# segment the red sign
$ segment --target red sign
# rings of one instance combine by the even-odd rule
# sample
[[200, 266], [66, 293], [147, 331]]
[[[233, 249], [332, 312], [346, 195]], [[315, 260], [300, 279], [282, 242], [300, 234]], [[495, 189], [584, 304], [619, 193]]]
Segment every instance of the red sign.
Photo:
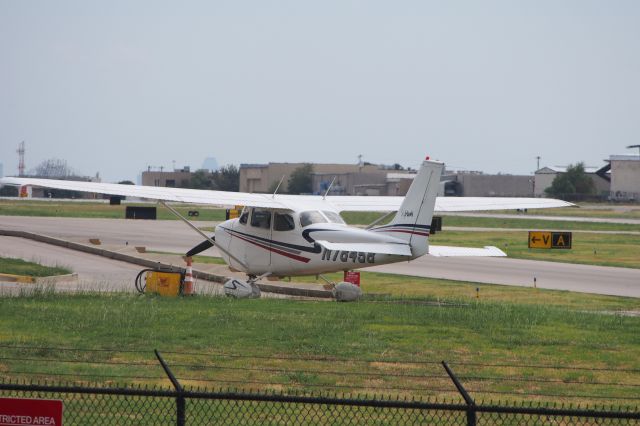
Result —
[[57, 426], [62, 425], [63, 406], [63, 402], [59, 400], [27, 399], [21, 398], [0, 398], [0, 426], [32, 426], [53, 425]]
[[360, 272], [354, 271], [344, 271], [344, 281], [347, 282], [360, 286]]

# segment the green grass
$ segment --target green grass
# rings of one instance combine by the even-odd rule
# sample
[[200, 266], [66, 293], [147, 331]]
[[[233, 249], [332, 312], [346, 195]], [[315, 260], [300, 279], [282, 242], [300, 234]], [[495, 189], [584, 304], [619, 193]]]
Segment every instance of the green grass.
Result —
[[[293, 390], [318, 391], [317, 384], [333, 390], [417, 396], [434, 395], [456, 397], [456, 393], [437, 362], [448, 360], [477, 398], [493, 396], [485, 391], [575, 394], [603, 397], [637, 397], [636, 388], [623, 385], [637, 383], [638, 373], [543, 369], [521, 365], [554, 365], [591, 368], [640, 369], [640, 318], [597, 313], [605, 304], [594, 302], [588, 311], [547, 304], [509, 303], [483, 299], [453, 306], [436, 306], [425, 303], [436, 298], [432, 295], [411, 300], [385, 298], [356, 303], [306, 302], [277, 299], [242, 300], [202, 297], [174, 299], [123, 294], [103, 295], [66, 295], [44, 292], [39, 295], [0, 299], [0, 369], [5, 377], [26, 376], [13, 371], [31, 371], [30, 377], [73, 380], [74, 376], [86, 374], [77, 380], [108, 382], [110, 377], [121, 376], [117, 381], [140, 384], [167, 383], [150, 351], [157, 347], [186, 386], [235, 386], [266, 390]], [[383, 391], [381, 387], [445, 387], [452, 392], [397, 390]], [[531, 376], [551, 380], [547, 382], [503, 381], [494, 377]], [[114, 352], [63, 351], [59, 348], [114, 349]], [[588, 385], [585, 381], [614, 382], [616, 386]], [[147, 367], [121, 364], [133, 362], [150, 363]], [[374, 378], [345, 373], [382, 374]], [[614, 298], [622, 306], [631, 303], [622, 298]], [[84, 361], [104, 361], [112, 364], [88, 364]], [[487, 380], [473, 379], [468, 376], [493, 377]], [[603, 401], [584, 397], [579, 402]], [[469, 362], [491, 365], [470, 367]], [[557, 383], [574, 379], [578, 384]], [[409, 361], [434, 362], [414, 365]], [[565, 400], [540, 396], [536, 399]], [[26, 357], [42, 361], [25, 361]], [[447, 298], [454, 303], [460, 298]]]
[[[560, 216], [579, 217], [610, 218], [633, 219], [640, 219], [640, 204], [627, 205], [613, 204], [600, 204], [578, 203], [579, 208], [573, 207], [568, 207], [548, 209], [528, 209], [528, 215]], [[512, 210], [497, 211], [497, 212], [507, 214], [514, 214]]]
[[0, 273], [38, 277], [44, 277], [58, 275], [70, 274], [71, 270], [67, 268], [59, 266], [51, 267], [45, 266], [32, 262], [25, 261], [21, 259], [11, 258], [4, 258], [0, 257]]
[[533, 260], [539, 260], [570, 263], [591, 264], [595, 265], [640, 268], [640, 235], [573, 233], [572, 249], [568, 250], [556, 249], [528, 249], [528, 231], [475, 232], [447, 230], [429, 237], [433, 245], [446, 245], [472, 247], [495, 246], [506, 252], [509, 257]]
[[[0, 200], [0, 215], [15, 216], [36, 216], [59, 217], [102, 218], [108, 218], [121, 219], [125, 218], [126, 205], [137, 206], [156, 206], [155, 204], [126, 204], [112, 206], [107, 203], [89, 202], [53, 201], [49, 202], [29, 200], [29, 201]], [[190, 220], [199, 221], [221, 221], [225, 219], [225, 210], [206, 206], [180, 204], [171, 206], [187, 218], [189, 210], [196, 210], [200, 213], [198, 217], [189, 217]], [[157, 206], [157, 218], [162, 220], [177, 219], [172, 213], [161, 205]]]
[[[361, 271], [362, 287], [367, 297], [381, 301], [400, 298], [409, 301], [417, 300], [446, 301], [457, 303], [472, 303], [479, 302], [504, 303], [520, 305], [543, 305], [575, 310], [591, 311], [595, 309], [611, 311], [640, 309], [640, 300], [636, 298], [627, 298], [566, 291], [537, 289], [530, 287], [509, 286], [408, 276], [371, 272]], [[323, 280], [312, 277], [296, 277], [294, 281], [324, 284]], [[342, 280], [342, 273], [324, 274], [327, 279], [337, 282]]]
[[[584, 230], [603, 231], [640, 231], [640, 225], [597, 222], [576, 222], [536, 219], [523, 215], [522, 218], [514, 218], [510, 219], [479, 217], [461, 216], [451, 216], [443, 215], [443, 226], [497, 228], [530, 229]], [[383, 215], [376, 212], [344, 212], [342, 215], [347, 223], [353, 225], [368, 225]], [[380, 223], [382, 224], [387, 223], [390, 219], [385, 222]], [[547, 209], [550, 211], [554, 209]]]
[[522, 218], [505, 219], [501, 218], [478, 217], [458, 216], [443, 216], [443, 227], [451, 226], [454, 227], [472, 227], [495, 228], [524, 229], [528, 229], [532, 230], [539, 229], [568, 230], [615, 231], [627, 231], [640, 232], [640, 225], [597, 222], [578, 222], [547, 220], [530, 218], [523, 215]]

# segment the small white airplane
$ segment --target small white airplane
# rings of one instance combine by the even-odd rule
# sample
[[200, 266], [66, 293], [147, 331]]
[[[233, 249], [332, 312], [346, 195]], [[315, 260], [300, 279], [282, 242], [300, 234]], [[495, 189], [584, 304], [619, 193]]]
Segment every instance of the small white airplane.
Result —
[[[1, 185], [32, 186], [151, 199], [159, 201], [204, 237], [205, 241], [187, 252], [186, 256], [192, 256], [216, 245], [229, 267], [247, 273], [248, 281], [231, 280], [224, 285], [227, 292], [237, 296], [259, 296], [259, 290], [255, 283], [262, 278], [323, 274], [411, 260], [427, 254], [449, 256], [505, 256], [503, 252], [493, 246], [481, 249], [429, 246], [429, 234], [434, 211], [441, 212], [564, 207], [573, 204], [558, 200], [537, 198], [437, 197], [444, 164], [426, 158], [417, 174], [405, 197], [363, 196], [311, 196], [245, 193], [56, 180], [8, 177], [0, 179]], [[239, 218], [228, 220], [217, 225], [213, 236], [208, 236], [165, 202], [195, 203], [222, 206], [245, 206]], [[397, 212], [388, 224], [375, 226], [380, 220], [365, 229], [347, 226], [339, 214], [344, 211], [366, 211], [387, 212], [383, 218]]]

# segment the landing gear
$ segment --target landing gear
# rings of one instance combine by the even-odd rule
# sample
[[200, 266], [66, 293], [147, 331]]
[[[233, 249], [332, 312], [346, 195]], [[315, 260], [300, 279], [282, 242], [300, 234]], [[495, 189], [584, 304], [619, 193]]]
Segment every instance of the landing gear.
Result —
[[249, 279], [245, 281], [233, 278], [225, 282], [224, 287], [224, 293], [228, 296], [238, 298], [260, 298], [261, 292], [256, 282], [265, 277], [269, 276], [272, 273], [268, 272], [259, 276], [253, 275], [248, 275]]
[[317, 275], [321, 278], [327, 283], [323, 287], [327, 290], [332, 291], [332, 294], [336, 301], [344, 301], [342, 302], [356, 301], [362, 297], [363, 293], [360, 287], [354, 284], [347, 282], [343, 282], [335, 283], [329, 280], [321, 275]]

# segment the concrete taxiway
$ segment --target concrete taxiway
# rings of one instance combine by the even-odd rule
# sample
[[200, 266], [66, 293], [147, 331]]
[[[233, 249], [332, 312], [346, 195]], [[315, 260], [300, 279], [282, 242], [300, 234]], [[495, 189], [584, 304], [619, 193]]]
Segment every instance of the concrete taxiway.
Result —
[[[537, 286], [543, 288], [632, 297], [640, 297], [640, 269], [607, 267], [503, 258], [437, 258], [425, 256], [410, 262], [382, 266], [368, 269], [381, 272], [476, 282], [523, 286], [533, 286], [533, 277], [537, 279]], [[203, 239], [180, 221], [140, 221], [108, 219], [50, 218], [0, 216], [0, 228], [28, 231], [85, 243], [91, 238], [98, 238], [104, 243], [115, 247], [144, 246], [150, 250], [184, 253]], [[11, 245], [0, 241], [1, 254], [15, 250]], [[37, 258], [42, 249], [34, 246], [27, 259]], [[213, 223], [197, 222], [198, 227], [213, 226]], [[209, 250], [209, 254], [216, 255], [215, 250]], [[132, 268], [139, 272], [138, 266]]]
[[490, 284], [498, 284], [528, 287], [533, 287], [535, 276], [537, 288], [541, 288], [640, 298], [640, 269], [609, 267], [517, 259], [503, 258], [452, 257], [447, 258], [423, 256], [410, 262], [386, 265], [370, 268], [371, 271], [454, 280], [459, 280]]

